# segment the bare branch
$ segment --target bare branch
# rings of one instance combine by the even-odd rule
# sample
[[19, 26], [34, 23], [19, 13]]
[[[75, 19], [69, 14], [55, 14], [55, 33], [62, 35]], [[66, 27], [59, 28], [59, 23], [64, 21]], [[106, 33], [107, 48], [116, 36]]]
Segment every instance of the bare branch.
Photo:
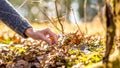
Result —
[[47, 14], [40, 9], [39, 9], [47, 18], [51, 23], [57, 30], [61, 31], [54, 23], [48, 16]]
[[28, 0], [24, 0], [24, 2], [17, 8], [19, 9], [25, 5], [25, 2], [26, 4]]
[[79, 31], [80, 31], [80, 32], [82, 36], [83, 34], [77, 22], [74, 11], [75, 10], [71, 9], [73, 13], [74, 19]]
[[[54, 23], [49, 17], [46, 13], [39, 8], [39, 10], [42, 14], [43, 12], [43, 15], [47, 16], [46, 17], [50, 22], [58, 31], [62, 32]], [[33, 1], [33, 3], [35, 3], [39, 1]], [[40, 3], [41, 2], [39, 2], [39, 3]]]
[[86, 22], [86, 18], [87, 16], [86, 12], [87, 0], [84, 0], [84, 22]]
[[57, 5], [57, 1], [55, 0], [55, 5], [56, 13], [58, 20], [58, 21], [60, 25], [62, 30], [62, 34], [64, 34], [64, 29], [62, 24], [59, 18]]
[[84, 16], [85, 28], [86, 34], [88, 32], [86, 23], [87, 19], [86, 7], [87, 5], [87, 0], [84, 0]]

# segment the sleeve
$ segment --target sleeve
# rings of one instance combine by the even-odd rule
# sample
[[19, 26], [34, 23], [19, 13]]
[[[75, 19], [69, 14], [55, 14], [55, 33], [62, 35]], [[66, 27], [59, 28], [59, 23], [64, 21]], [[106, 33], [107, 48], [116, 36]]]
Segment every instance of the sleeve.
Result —
[[13, 7], [7, 0], [0, 0], [0, 20], [1, 20], [8, 26], [13, 30], [20, 35], [25, 38], [27, 38], [27, 37], [24, 32], [25, 32], [26, 29], [32, 27], [27, 20], [20, 15]]

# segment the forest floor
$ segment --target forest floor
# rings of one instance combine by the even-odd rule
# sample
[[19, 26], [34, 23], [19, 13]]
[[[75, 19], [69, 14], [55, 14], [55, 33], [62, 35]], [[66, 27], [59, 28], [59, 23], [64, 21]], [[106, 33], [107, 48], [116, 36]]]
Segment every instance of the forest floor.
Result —
[[[74, 24], [71, 23], [71, 24], [67, 22], [63, 23], [64, 29], [65, 34], [64, 35], [55, 28], [53, 26], [51, 23], [40, 24], [38, 23], [33, 23], [32, 26], [37, 29], [46, 28], [44, 27], [49, 27], [49, 28], [60, 36], [59, 41], [58, 39], [59, 43], [58, 47], [57, 45], [48, 46], [45, 42], [41, 41], [38, 42], [38, 41], [28, 38], [29, 39], [24, 39], [22, 38], [2, 23], [0, 23], [0, 54], [1, 52], [0, 59], [0, 67], [15, 68], [20, 68], [21, 65], [26, 68], [26, 67], [30, 68], [34, 67], [39, 68], [45, 67], [50, 68], [52, 67], [57, 68], [57, 67], [66, 68], [104, 68], [104, 66], [102, 63], [102, 57], [104, 56], [105, 48], [105, 35], [106, 31], [105, 24], [102, 23], [98, 20], [94, 20], [96, 21], [85, 23], [79, 23], [79, 26], [83, 34], [79, 33], [81, 32], [77, 32], [78, 27]], [[120, 68], [120, 59], [119, 55], [120, 55], [119, 51], [120, 41], [120, 33], [119, 28], [120, 30], [120, 25], [117, 25], [117, 27], [115, 41], [110, 58], [109, 68]], [[60, 28], [59, 23], [57, 23], [58, 28]]]

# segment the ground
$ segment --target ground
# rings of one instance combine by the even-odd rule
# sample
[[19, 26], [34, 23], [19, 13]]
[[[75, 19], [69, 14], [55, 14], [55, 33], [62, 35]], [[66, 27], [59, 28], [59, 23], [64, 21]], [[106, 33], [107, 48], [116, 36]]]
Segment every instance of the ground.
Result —
[[[58, 38], [59, 44], [60, 45], [54, 45], [48, 46], [45, 42], [41, 41], [37, 41], [30, 38], [26, 39], [24, 39], [17, 34], [2, 23], [0, 23], [0, 53], [1, 53], [0, 57], [0, 61], [1, 67], [4, 66], [12, 68], [14, 67], [17, 68], [19, 67], [22, 68], [22, 67], [19, 66], [23, 65], [23, 67], [34, 67], [38, 68], [43, 67], [49, 67], [47, 68], [55, 67], [80, 68], [94, 68], [103, 68], [104, 65], [102, 63], [102, 57], [104, 56], [105, 48], [105, 30], [106, 32], [105, 24], [100, 22], [101, 21], [96, 19], [95, 21], [84, 23], [79, 23], [80, 30], [82, 31], [82, 35], [79, 31], [79, 29], [77, 32], [78, 27], [74, 24], [66, 22], [64, 22], [62, 23], [64, 27], [65, 34], [63, 34], [56, 29], [55, 29], [51, 23], [42, 23], [44, 24], [36, 23], [32, 23], [32, 26], [35, 28], [40, 29], [46, 27], [48, 27], [57, 34], [59, 35], [59, 40]], [[120, 34], [119, 29], [120, 29], [119, 25], [116, 26], [118, 27], [117, 29], [114, 46], [112, 51], [110, 60], [111, 60], [109, 65], [110, 67], [111, 68], [118, 68], [120, 67], [119, 64], [120, 60], [119, 56], [120, 36], [119, 36]], [[59, 23], [55, 23], [60, 29]], [[113, 58], [114, 56], [114, 60]]]

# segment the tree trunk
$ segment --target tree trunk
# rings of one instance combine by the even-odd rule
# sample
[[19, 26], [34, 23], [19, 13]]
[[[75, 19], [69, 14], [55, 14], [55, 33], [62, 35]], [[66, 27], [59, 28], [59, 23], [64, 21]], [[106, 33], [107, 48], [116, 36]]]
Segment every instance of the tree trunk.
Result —
[[106, 19], [106, 25], [107, 29], [106, 34], [106, 50], [105, 55], [103, 59], [103, 63], [106, 63], [107, 64], [109, 60], [109, 58], [110, 52], [114, 43], [114, 39], [116, 28], [115, 23], [113, 19], [114, 15], [112, 11], [112, 6], [111, 8], [110, 2], [111, 1], [107, 0], [106, 4], [106, 8], [105, 12], [106, 14], [105, 13]]

